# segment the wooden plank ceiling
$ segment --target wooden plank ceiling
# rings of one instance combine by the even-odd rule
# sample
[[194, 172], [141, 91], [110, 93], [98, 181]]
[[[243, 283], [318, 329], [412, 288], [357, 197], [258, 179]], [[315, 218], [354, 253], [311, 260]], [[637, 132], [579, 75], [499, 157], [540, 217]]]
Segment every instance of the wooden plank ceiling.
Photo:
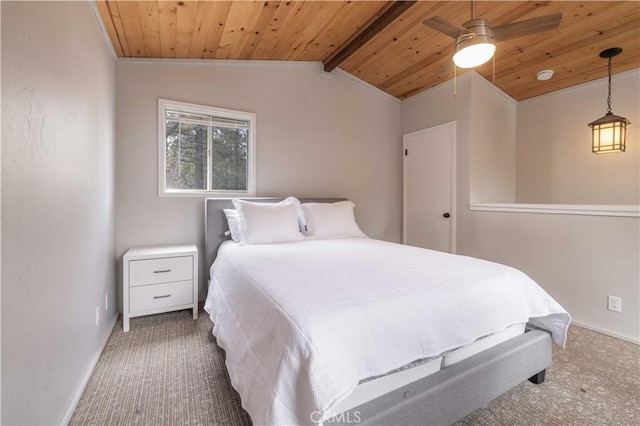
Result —
[[[97, 1], [98, 8], [115, 49], [119, 57], [316, 61], [333, 64], [396, 97], [403, 99], [452, 78], [454, 71], [452, 57], [454, 40], [422, 24], [425, 18], [440, 16], [461, 25], [470, 18], [470, 6], [468, 1], [419, 1], [412, 5], [389, 1], [150, 1]], [[564, 14], [559, 29], [497, 43], [495, 66], [495, 84], [518, 101], [607, 76], [607, 61], [598, 57], [599, 52], [610, 47], [622, 47], [624, 52], [613, 60], [613, 74], [640, 67], [640, 1], [478, 1], [477, 16], [486, 19], [493, 26], [559, 12]], [[553, 79], [543, 82], [536, 80], [536, 72], [551, 68], [555, 73]], [[492, 81], [492, 62], [475, 69], [486, 78]]]

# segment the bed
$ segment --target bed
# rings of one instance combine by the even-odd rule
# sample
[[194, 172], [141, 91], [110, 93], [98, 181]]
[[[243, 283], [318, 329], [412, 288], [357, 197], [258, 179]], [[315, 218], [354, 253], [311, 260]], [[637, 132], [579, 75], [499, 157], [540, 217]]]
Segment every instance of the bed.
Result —
[[[451, 424], [526, 379], [541, 383], [551, 360], [551, 340], [563, 346], [570, 316], [522, 272], [495, 263], [370, 239], [360, 235], [345, 238], [286, 241], [278, 244], [240, 244], [229, 241], [227, 220], [222, 209], [234, 209], [230, 199], [206, 199], [205, 254], [209, 276], [209, 290], [205, 307], [214, 323], [213, 332], [226, 354], [226, 363], [233, 386], [240, 394], [243, 405], [256, 424]], [[301, 203], [335, 203], [342, 199], [301, 199]], [[279, 203], [282, 199], [251, 199], [252, 202]]]

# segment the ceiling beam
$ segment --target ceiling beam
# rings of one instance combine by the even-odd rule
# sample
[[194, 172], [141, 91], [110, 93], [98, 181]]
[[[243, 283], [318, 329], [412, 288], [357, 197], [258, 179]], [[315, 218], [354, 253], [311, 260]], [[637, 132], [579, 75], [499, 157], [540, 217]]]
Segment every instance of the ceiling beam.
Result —
[[328, 59], [324, 61], [324, 72], [330, 72], [345, 61], [369, 41], [394, 21], [418, 1], [394, 1], [378, 18], [365, 28], [354, 38], [349, 42], [339, 48], [337, 52]]

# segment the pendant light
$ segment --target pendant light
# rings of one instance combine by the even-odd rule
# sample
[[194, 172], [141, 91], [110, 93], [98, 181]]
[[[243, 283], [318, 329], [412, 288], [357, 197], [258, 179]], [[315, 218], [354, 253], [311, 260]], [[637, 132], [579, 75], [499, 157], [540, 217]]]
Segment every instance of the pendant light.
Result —
[[598, 56], [608, 59], [608, 84], [607, 113], [602, 117], [590, 123], [588, 126], [592, 128], [592, 152], [598, 154], [602, 153], [625, 152], [626, 136], [626, 126], [631, 123], [626, 118], [618, 116], [612, 113], [611, 108], [611, 58], [618, 55], [622, 52], [622, 48], [614, 47], [602, 51]]

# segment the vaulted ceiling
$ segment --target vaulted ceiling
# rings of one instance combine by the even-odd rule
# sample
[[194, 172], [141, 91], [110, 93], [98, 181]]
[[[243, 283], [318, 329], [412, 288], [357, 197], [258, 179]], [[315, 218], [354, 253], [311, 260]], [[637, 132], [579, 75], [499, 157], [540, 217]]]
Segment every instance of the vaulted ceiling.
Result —
[[[452, 59], [454, 40], [422, 24], [428, 17], [439, 16], [461, 25], [471, 18], [469, 1], [420, 1], [416, 2], [366, 1], [150, 1], [96, 1], [104, 23], [118, 57], [322, 61], [327, 69], [338, 67], [398, 98], [403, 99], [452, 78], [454, 74]], [[497, 43], [494, 81], [492, 61], [475, 69], [518, 101], [607, 76], [607, 61], [597, 55], [608, 47], [622, 47], [624, 52], [613, 59], [613, 74], [640, 67], [640, 1], [477, 1], [477, 16], [486, 19], [495, 26], [558, 12], [564, 13], [559, 29]], [[555, 74], [550, 81], [537, 81], [536, 72], [550, 68]]]

